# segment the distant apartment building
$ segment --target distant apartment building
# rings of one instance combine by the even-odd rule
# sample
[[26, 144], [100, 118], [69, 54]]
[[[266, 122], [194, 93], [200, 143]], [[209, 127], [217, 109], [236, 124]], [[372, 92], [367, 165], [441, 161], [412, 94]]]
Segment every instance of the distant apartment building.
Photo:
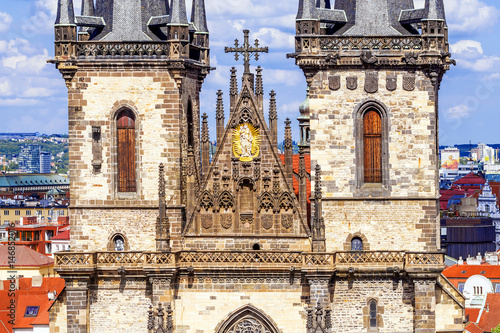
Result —
[[28, 145], [21, 148], [21, 151], [19, 157], [19, 171], [22, 173], [40, 173], [40, 145]]
[[491, 165], [495, 163], [495, 161], [497, 158], [495, 149], [492, 148], [483, 143], [479, 143], [477, 147], [471, 150], [471, 158], [474, 160], [480, 161], [487, 165]]
[[52, 156], [50, 152], [42, 152], [44, 151], [40, 152], [40, 173], [44, 174], [46, 173], [50, 173], [51, 171], [51, 164]]
[[442, 169], [453, 170], [458, 170], [458, 167], [460, 163], [460, 150], [457, 148], [453, 147], [450, 147], [440, 150], [441, 162], [441, 167]]

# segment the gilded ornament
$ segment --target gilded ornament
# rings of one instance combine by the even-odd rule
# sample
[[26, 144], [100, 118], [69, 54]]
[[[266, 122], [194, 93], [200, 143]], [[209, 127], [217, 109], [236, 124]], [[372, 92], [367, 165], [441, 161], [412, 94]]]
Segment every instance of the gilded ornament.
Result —
[[237, 126], [233, 129], [232, 139], [233, 153], [240, 161], [247, 162], [251, 161], [255, 158], [259, 156], [260, 150], [260, 137], [259, 130], [255, 128], [252, 124], [248, 123], [244, 123]]

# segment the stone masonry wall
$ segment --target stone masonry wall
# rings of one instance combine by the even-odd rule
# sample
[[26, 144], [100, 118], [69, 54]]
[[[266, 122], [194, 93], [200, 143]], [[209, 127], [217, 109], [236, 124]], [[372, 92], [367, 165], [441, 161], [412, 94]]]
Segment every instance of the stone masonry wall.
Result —
[[67, 300], [66, 295], [66, 291], [63, 290], [61, 294], [58, 297], [55, 303], [51, 307], [49, 313], [49, 329], [50, 333], [67, 333], [67, 309], [66, 302]]
[[[327, 245], [327, 251], [345, 250], [343, 245], [353, 233], [359, 233], [366, 237], [370, 245], [370, 250], [403, 250], [422, 251], [435, 250], [439, 247], [437, 192], [437, 119], [434, 88], [428, 78], [421, 72], [415, 73], [415, 87], [413, 91], [403, 89], [403, 76], [408, 72], [383, 70], [378, 71], [378, 92], [369, 94], [364, 90], [366, 69], [352, 69], [347, 71], [327, 71], [316, 74], [311, 85], [311, 155], [312, 169], [316, 163], [320, 163], [322, 172], [323, 212], [325, 218]], [[360, 145], [362, 134], [356, 127], [356, 110], [369, 100], [384, 104], [387, 115], [383, 132], [386, 138], [387, 156], [383, 158], [384, 178], [383, 184], [364, 184], [360, 179], [360, 171], [363, 163]], [[397, 75], [397, 88], [390, 92], [386, 86], [387, 75]], [[334, 90], [329, 89], [329, 76], [340, 75], [340, 89]], [[347, 77], [357, 77], [357, 88], [353, 90], [347, 88]]]
[[92, 287], [90, 291], [90, 303], [89, 312], [91, 324], [90, 327], [90, 333], [138, 332], [147, 332], [147, 312], [151, 303], [150, 297], [147, 297], [146, 283], [146, 279], [135, 279], [129, 277], [125, 278], [112, 278], [100, 279], [97, 286]]
[[175, 298], [174, 306], [175, 310], [174, 317], [175, 333], [214, 333], [217, 325], [221, 323], [233, 312], [243, 306], [250, 304], [262, 311], [275, 322], [280, 332], [295, 333], [305, 333], [306, 321], [305, 303], [301, 301], [302, 287], [297, 278], [292, 286], [287, 278], [251, 278], [238, 278], [223, 277], [219, 278], [207, 278], [203, 279], [195, 278], [191, 282], [187, 279], [181, 279], [178, 292]]
[[436, 240], [437, 234], [436, 223], [437, 213], [434, 201], [404, 200], [364, 200], [360, 201], [323, 201], [323, 211], [325, 224], [326, 246], [326, 251], [342, 251], [351, 249], [344, 247], [344, 243], [349, 243], [354, 235], [363, 235], [366, 239], [363, 244], [365, 248], [374, 251], [390, 250], [399, 251], [423, 251], [436, 250]]
[[[71, 246], [73, 250], [104, 250], [109, 233], [115, 229], [125, 230], [129, 238], [133, 236], [142, 238], [132, 241], [130, 250], [154, 250], [155, 227], [158, 203], [158, 166], [160, 162], [165, 165], [166, 199], [170, 207], [179, 207], [182, 203], [181, 180], [181, 159], [182, 126], [181, 120], [184, 107], [177, 84], [165, 66], [129, 64], [117, 65], [102, 65], [79, 64], [79, 69], [73, 78], [69, 90], [69, 129], [70, 147], [69, 154], [71, 175], [71, 205], [70, 218], [72, 225]], [[115, 115], [123, 107], [127, 107], [136, 114], [136, 147], [137, 189], [136, 193], [117, 193], [117, 157]], [[100, 126], [101, 138], [97, 149], [102, 157], [102, 163], [99, 170], [94, 169], [92, 163], [95, 158], [96, 146], [93, 142], [92, 129], [96, 126]], [[188, 88], [193, 104], [198, 105], [198, 91], [196, 85], [188, 84]], [[179, 246], [180, 224], [173, 225], [172, 237]], [[104, 208], [120, 207], [120, 210], [108, 211]], [[172, 223], [180, 223], [175, 217]]]
[[350, 279], [344, 278], [340, 278], [335, 281], [333, 298], [332, 303], [332, 332], [366, 332], [369, 325], [368, 318], [368, 305], [371, 299], [376, 300], [377, 306], [377, 320], [378, 332], [413, 332], [413, 308], [414, 290], [412, 282], [407, 280], [377, 277], [371, 278], [356, 278]]
[[[356, 166], [363, 161], [356, 161], [356, 139], [354, 133], [354, 114], [356, 107], [368, 100], [376, 100], [384, 104], [388, 109], [389, 161], [389, 191], [391, 197], [437, 197], [437, 178], [438, 174], [436, 144], [437, 136], [436, 125], [437, 117], [434, 99], [434, 88], [427, 77], [421, 72], [416, 72], [416, 82], [414, 91], [407, 91], [402, 88], [404, 72], [386, 71], [379, 71], [379, 88], [377, 93], [370, 94], [364, 91], [365, 69], [340, 72], [320, 72], [315, 76], [310, 91], [311, 127], [311, 158], [312, 164], [320, 163], [322, 168], [323, 197], [355, 197], [357, 192], [355, 180]], [[397, 89], [393, 91], [386, 90], [386, 78], [388, 74], [397, 74]], [[330, 90], [328, 78], [332, 75], [340, 75], [341, 88], [336, 91]], [[357, 77], [357, 87], [354, 91], [346, 88], [346, 79], [349, 75]]]

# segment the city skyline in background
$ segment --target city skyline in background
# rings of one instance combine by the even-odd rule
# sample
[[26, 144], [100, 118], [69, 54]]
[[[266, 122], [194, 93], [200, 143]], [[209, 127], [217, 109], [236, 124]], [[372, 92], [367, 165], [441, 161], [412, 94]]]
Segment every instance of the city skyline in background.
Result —
[[[57, 0], [20, 0], [3, 3], [0, 13], [0, 73], [0, 111], [3, 116], [0, 132], [20, 132], [67, 133], [67, 90], [57, 71], [47, 60], [53, 58], [53, 23], [55, 19]], [[445, 75], [440, 93], [440, 144], [448, 146], [457, 144], [485, 142], [490, 144], [498, 141], [496, 125], [500, 122], [500, 113], [496, 112], [500, 101], [500, 45], [491, 37], [496, 29], [500, 28], [500, 5], [493, 0], [445, 0], [452, 57], [458, 63]], [[240, 75], [243, 69], [242, 61], [235, 62], [233, 54], [224, 54], [224, 47], [234, 45], [234, 39], [243, 40], [242, 29], [250, 29], [251, 40], [258, 38], [261, 46], [269, 46], [270, 52], [261, 56], [258, 62], [251, 60], [252, 70], [258, 65], [263, 66], [265, 98], [264, 105], [267, 113], [269, 92], [273, 89], [277, 92], [279, 141], [283, 140], [284, 122], [286, 118], [292, 119], [293, 140], [298, 140], [298, 108], [305, 98], [306, 85], [301, 72], [295, 65], [293, 59], [286, 59], [286, 54], [294, 52], [294, 19], [298, 8], [295, 2], [283, 2], [279, 9], [263, 0], [244, 0], [237, 3], [227, 0], [207, 1], [207, 16], [210, 33], [212, 66], [218, 68], [209, 74], [202, 88], [200, 111], [209, 114], [210, 140], [215, 141], [215, 113], [216, 91], [220, 88], [224, 94], [224, 105], [228, 105], [230, 67], [236, 66]], [[74, 1], [76, 14], [80, 12], [81, 1]], [[423, 7], [424, 0], [415, 0], [415, 7]], [[185, 2], [190, 9], [191, 0]], [[226, 106], [226, 120], [228, 111]]]

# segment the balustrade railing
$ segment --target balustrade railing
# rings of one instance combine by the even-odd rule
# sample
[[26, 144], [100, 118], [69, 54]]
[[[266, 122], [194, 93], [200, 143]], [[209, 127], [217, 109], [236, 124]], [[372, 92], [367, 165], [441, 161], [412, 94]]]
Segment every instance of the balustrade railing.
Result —
[[320, 36], [318, 37], [320, 49], [328, 51], [364, 51], [362, 50], [371, 51], [394, 50], [408, 51], [413, 50], [418, 51], [422, 49], [422, 37], [415, 37], [411, 36], [398, 38], [384, 37], [361, 37], [339, 36], [334, 37], [330, 36]]
[[444, 265], [444, 254], [440, 252], [425, 252], [381, 251], [346, 251], [327, 253], [315, 253], [272, 251], [196, 251], [162, 252], [107, 252], [59, 252], [54, 254], [56, 268], [105, 267], [147, 267], [155, 266], [178, 267], [202, 267], [206, 268], [211, 266], [242, 267], [256, 266], [260, 267], [279, 268], [295, 267], [296, 269], [313, 267], [323, 269], [333, 269], [337, 266], [357, 266], [362, 265], [381, 266], [403, 266], [410, 267], [423, 266], [427, 267]]

